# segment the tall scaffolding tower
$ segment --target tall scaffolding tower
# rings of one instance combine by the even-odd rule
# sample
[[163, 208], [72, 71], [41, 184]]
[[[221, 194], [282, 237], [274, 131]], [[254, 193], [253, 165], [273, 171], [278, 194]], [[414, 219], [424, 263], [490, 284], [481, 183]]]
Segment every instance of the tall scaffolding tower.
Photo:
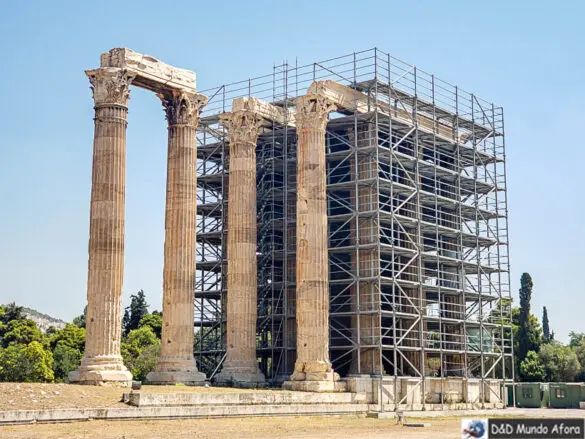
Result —
[[[198, 166], [197, 277], [195, 291], [196, 356], [201, 369], [211, 378], [220, 367], [225, 350], [225, 324], [226, 274], [227, 188], [229, 147], [224, 129], [218, 125], [218, 114], [230, 111], [233, 98], [252, 96], [286, 109], [294, 109], [294, 99], [304, 94], [314, 80], [332, 80], [362, 93], [367, 104], [362, 110], [333, 112], [327, 127], [326, 141], [330, 295], [330, 354], [335, 370], [342, 375], [360, 374], [411, 377], [424, 392], [427, 379], [454, 377], [513, 380], [505, 153], [503, 109], [377, 49], [373, 49], [303, 66], [284, 64], [273, 68], [272, 74], [203, 91], [210, 99], [199, 124]], [[261, 369], [271, 383], [278, 384], [292, 373], [296, 356], [295, 280], [296, 131], [286, 123], [261, 133], [257, 145], [258, 229], [258, 356]]]

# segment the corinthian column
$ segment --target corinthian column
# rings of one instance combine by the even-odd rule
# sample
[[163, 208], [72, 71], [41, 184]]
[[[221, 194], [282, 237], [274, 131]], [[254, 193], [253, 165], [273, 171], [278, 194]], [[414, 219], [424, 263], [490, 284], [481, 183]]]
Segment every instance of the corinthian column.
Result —
[[256, 198], [256, 145], [259, 132], [264, 119], [252, 111], [242, 110], [221, 116], [220, 123], [226, 127], [229, 139], [228, 239], [227, 255], [228, 259], [227, 294], [227, 346], [226, 359], [222, 370], [215, 380], [219, 383], [228, 383], [248, 387], [254, 387], [266, 380], [259, 369], [256, 354], [257, 288], [257, 264], [256, 257], [257, 235]]
[[78, 369], [69, 374], [70, 382], [85, 384], [118, 383], [126, 386], [132, 380], [132, 375], [123, 364], [120, 353], [121, 335], [121, 321], [124, 250], [125, 190], [125, 158], [127, 115], [130, 84], [133, 78], [123, 70], [114, 67], [85, 71], [91, 83], [95, 105], [94, 136], [90, 221], [85, 354]]
[[204, 95], [176, 91], [159, 94], [165, 110], [168, 128], [167, 196], [166, 200], [163, 287], [163, 318], [161, 355], [158, 362], [156, 370], [148, 374], [147, 381], [153, 384], [168, 384], [181, 383], [194, 385], [204, 383], [205, 375], [197, 370], [193, 353], [194, 333], [194, 291], [196, 258], [196, 132], [200, 110], [208, 101]]
[[330, 101], [318, 95], [309, 94], [301, 97], [296, 101], [296, 124], [298, 140], [297, 151], [297, 167], [296, 266], [297, 357], [295, 369], [290, 381], [285, 383], [285, 387], [295, 390], [316, 391], [332, 391], [335, 387], [334, 381], [340, 377], [333, 372], [329, 357], [329, 306], [327, 217], [326, 190], [325, 134], [329, 113], [337, 108]]

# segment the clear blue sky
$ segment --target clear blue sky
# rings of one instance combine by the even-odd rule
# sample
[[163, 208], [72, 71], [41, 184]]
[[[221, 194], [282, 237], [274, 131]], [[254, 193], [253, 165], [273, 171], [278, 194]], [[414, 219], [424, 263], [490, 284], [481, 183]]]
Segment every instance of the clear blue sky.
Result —
[[[516, 296], [521, 273], [528, 270], [534, 278], [533, 311], [540, 319], [543, 304], [548, 307], [551, 326], [562, 340], [571, 329], [585, 331], [584, 306], [585, 190], [583, 183], [585, 145], [580, 130], [585, 128], [585, 1], [394, 1], [176, 1], [167, 3], [158, 1], [3, 1], [0, 23], [0, 304], [13, 300], [67, 320], [80, 313], [86, 301], [87, 249], [93, 127], [92, 99], [84, 69], [99, 66], [99, 54], [113, 47], [127, 47], [197, 72], [199, 89], [272, 72], [273, 64], [298, 58], [301, 65], [375, 46], [505, 108], [507, 138], [512, 287]], [[166, 123], [157, 97], [134, 87], [131, 98], [127, 146], [127, 206], [124, 302], [138, 289], [145, 289], [151, 308], [161, 308], [166, 156]]]

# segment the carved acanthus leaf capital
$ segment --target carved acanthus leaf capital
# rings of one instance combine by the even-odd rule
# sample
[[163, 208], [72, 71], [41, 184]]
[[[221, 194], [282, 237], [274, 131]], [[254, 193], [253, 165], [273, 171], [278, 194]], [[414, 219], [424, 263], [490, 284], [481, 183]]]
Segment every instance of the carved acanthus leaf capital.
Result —
[[295, 102], [295, 120], [297, 129], [306, 130], [316, 130], [325, 131], [329, 117], [329, 113], [337, 110], [336, 105], [330, 100], [322, 96], [314, 94], [309, 94], [299, 97]]
[[188, 93], [180, 91], [174, 91], [166, 93], [159, 93], [158, 95], [162, 102], [167, 120], [169, 125], [174, 125], [181, 124], [197, 127], [199, 117], [202, 109], [208, 103], [208, 98], [202, 94], [192, 93]]
[[87, 70], [86, 73], [91, 84], [91, 88], [95, 105], [112, 104], [127, 106], [129, 98], [129, 88], [134, 76], [123, 69], [115, 68], [98, 68], [100, 69]]
[[231, 113], [222, 114], [219, 121], [227, 130], [230, 141], [231, 144], [240, 143], [251, 144], [256, 145], [259, 133], [261, 128], [265, 122], [264, 118], [254, 112], [245, 110], [242, 110]]

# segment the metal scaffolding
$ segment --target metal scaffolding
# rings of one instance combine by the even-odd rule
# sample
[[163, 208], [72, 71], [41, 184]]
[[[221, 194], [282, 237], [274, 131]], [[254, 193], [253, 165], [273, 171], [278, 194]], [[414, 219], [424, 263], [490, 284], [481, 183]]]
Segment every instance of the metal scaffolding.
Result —
[[[368, 108], [331, 114], [326, 141], [330, 292], [330, 351], [334, 369], [343, 376], [350, 374], [386, 375], [418, 379], [423, 394], [427, 378], [462, 377], [511, 381], [513, 377], [504, 128], [503, 109], [377, 49], [373, 49], [303, 66], [279, 65], [272, 74], [203, 91], [210, 98], [201, 118], [198, 137], [197, 277], [195, 291], [196, 356], [200, 368], [211, 378], [220, 367], [225, 351], [225, 257], [228, 146], [225, 131], [217, 123], [219, 114], [230, 111], [232, 99], [249, 95], [282, 107], [294, 109], [294, 101], [316, 80], [330, 79], [364, 94]], [[272, 384], [279, 384], [292, 372], [296, 356], [295, 279], [296, 130], [286, 123], [261, 133], [257, 146], [258, 228], [258, 356], [261, 369]]]

